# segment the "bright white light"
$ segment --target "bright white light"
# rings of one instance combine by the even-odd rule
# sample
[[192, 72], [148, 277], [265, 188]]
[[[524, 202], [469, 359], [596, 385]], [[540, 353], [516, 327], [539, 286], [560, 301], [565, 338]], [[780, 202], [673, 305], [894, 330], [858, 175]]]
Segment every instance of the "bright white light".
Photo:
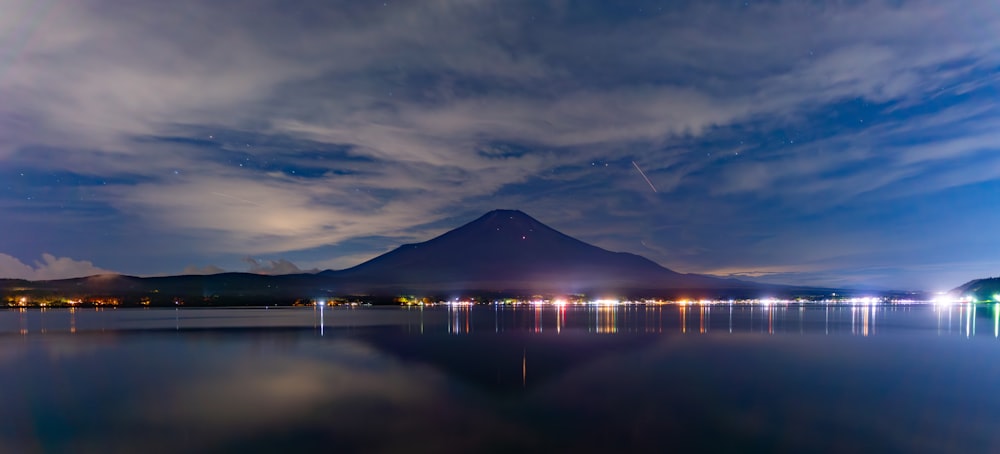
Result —
[[855, 297], [850, 299], [849, 302], [852, 304], [868, 305], [872, 305], [878, 302], [878, 298], [869, 296], [864, 297]]
[[938, 306], [947, 306], [956, 303], [957, 301], [955, 298], [947, 294], [940, 294], [932, 300], [933, 303]]

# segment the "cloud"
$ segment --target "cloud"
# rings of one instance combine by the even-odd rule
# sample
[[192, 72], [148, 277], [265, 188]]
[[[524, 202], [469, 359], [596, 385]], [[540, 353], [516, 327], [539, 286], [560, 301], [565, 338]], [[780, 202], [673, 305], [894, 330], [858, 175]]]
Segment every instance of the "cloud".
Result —
[[249, 257], [247, 257], [242, 260], [249, 265], [249, 272], [258, 274], [273, 275], [295, 274], [308, 273], [315, 273], [320, 271], [316, 269], [308, 270], [303, 270], [290, 261], [283, 259], [262, 261]]
[[0, 278], [24, 279], [29, 280], [49, 280], [93, 276], [91, 275], [114, 273], [97, 267], [89, 261], [80, 261], [65, 257], [56, 257], [48, 253], [42, 253], [42, 261], [35, 261], [34, 266], [23, 263], [15, 257], [0, 253]]

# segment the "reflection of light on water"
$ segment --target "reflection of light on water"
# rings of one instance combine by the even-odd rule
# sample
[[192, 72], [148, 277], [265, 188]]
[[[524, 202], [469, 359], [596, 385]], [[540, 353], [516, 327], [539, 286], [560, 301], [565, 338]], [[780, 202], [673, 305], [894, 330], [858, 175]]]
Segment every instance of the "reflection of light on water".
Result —
[[872, 304], [873, 305], [852, 306], [851, 311], [852, 315], [852, 334], [864, 336], [874, 335], [876, 332], [876, 316], [879, 309], [878, 305]]
[[774, 334], [774, 310], [768, 305], [764, 305], [764, 309], [768, 314], [768, 334]]
[[28, 335], [27, 313], [27, 309], [23, 308], [18, 309], [19, 315], [19, 321], [20, 329], [19, 331], [21, 335]]
[[595, 325], [595, 329], [597, 333], [617, 333], [617, 309], [612, 306], [599, 306], [596, 310]]
[[935, 307], [935, 311], [937, 314], [937, 335], [940, 336], [941, 334], [941, 311], [939, 308]]
[[864, 325], [864, 334], [865, 336], [869, 335], [869, 329], [871, 334], [875, 334], [874, 323], [874, 311], [871, 306], [865, 306], [863, 309], [863, 313], [865, 318]]
[[961, 321], [964, 316], [965, 332], [966, 337], [970, 337], [971, 333], [971, 328], [972, 324], [971, 319], [972, 310], [964, 305], [960, 307], [959, 321], [960, 319], [960, 333], [961, 331]]
[[[971, 338], [976, 336], [978, 312], [979, 305], [975, 303], [965, 303], [959, 302], [951, 305], [935, 305], [935, 311], [937, 315], [937, 334], [963, 335], [967, 338]], [[995, 303], [992, 305], [994, 324], [994, 337], [1000, 337], [1000, 303]], [[943, 312], [947, 312], [947, 320], [945, 321], [943, 316]], [[942, 330], [942, 325], [947, 323], [947, 330]], [[954, 320], [953, 313], [957, 311], [957, 320]], [[958, 324], [956, 325], [953, 330], [953, 324]]]
[[[494, 332], [542, 333], [545, 329], [554, 334], [579, 330], [594, 333], [658, 333], [675, 329], [687, 335], [688, 321], [693, 316], [691, 333], [719, 336], [727, 332], [761, 335], [774, 335], [819, 333], [821, 317], [825, 335], [883, 336], [898, 331], [899, 322], [921, 324], [928, 334], [973, 337], [977, 335], [978, 304], [956, 303], [951, 305], [833, 304], [826, 305], [798, 304], [741, 305], [724, 303], [702, 304], [696, 301], [685, 305], [647, 304], [589, 305], [568, 303], [564, 305], [494, 305]], [[23, 335], [59, 332], [66, 333], [120, 329], [115, 310], [98, 309], [68, 308], [12, 308], [6, 320], [7, 333]], [[398, 318], [403, 331], [417, 335], [425, 328], [438, 332], [460, 334], [489, 328], [486, 306], [443, 305], [404, 307], [405, 317]], [[300, 326], [313, 327], [313, 332], [325, 336], [325, 307], [317, 304], [310, 315], [307, 308], [286, 310], [301, 314]], [[1000, 338], [1000, 303], [983, 303], [985, 324], [992, 318], [995, 338]], [[331, 308], [335, 323], [330, 330], [352, 325], [357, 320], [341, 309]], [[186, 328], [205, 324], [199, 310], [187, 310], [184, 315]], [[160, 320], [160, 327], [169, 329], [169, 313], [161, 309], [141, 309]], [[717, 319], [721, 310], [728, 310], [726, 330], [719, 326], [723, 321], [712, 320], [713, 308]], [[173, 308], [175, 329], [179, 329], [180, 308]], [[367, 322], [371, 313], [357, 314]], [[424, 327], [424, 311], [428, 311]], [[922, 319], [915, 316], [925, 314]]]
[[732, 302], [730, 302], [729, 307], [729, 333], [733, 333], [733, 309]]
[[[975, 335], [976, 313], [977, 309], [977, 305], [973, 304], [971, 307], [971, 315], [970, 313], [969, 317], [971, 320], [971, 335]], [[969, 336], [968, 331], [968, 325], [967, 328], [967, 337]]]
[[618, 310], [613, 307], [608, 307], [598, 311], [598, 313], [603, 315], [603, 324], [604, 330], [601, 332], [610, 333], [614, 333], [618, 332]]
[[645, 308], [644, 327], [644, 332], [649, 333], [655, 332], [659, 332], [658, 323], [653, 323], [657, 320], [659, 320], [659, 315], [662, 309], [660, 307], [647, 305]]
[[995, 303], [993, 308], [994, 314], [994, 332], [995, 338], [1000, 337], [1000, 303]]
[[[448, 305], [448, 311], [450, 319], [449, 328], [449, 333], [454, 334], [462, 334], [471, 332], [470, 319], [471, 305]], [[421, 319], [421, 333], [423, 323]]]

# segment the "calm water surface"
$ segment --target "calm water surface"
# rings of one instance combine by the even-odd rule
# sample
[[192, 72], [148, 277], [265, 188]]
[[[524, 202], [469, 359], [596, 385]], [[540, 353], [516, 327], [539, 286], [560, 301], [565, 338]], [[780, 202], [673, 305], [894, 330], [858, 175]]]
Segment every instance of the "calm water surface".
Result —
[[1000, 441], [1000, 314], [994, 306], [908, 306], [693, 306], [566, 307], [372, 308], [32, 310], [0, 310], [0, 452], [651, 452], [999, 452]]

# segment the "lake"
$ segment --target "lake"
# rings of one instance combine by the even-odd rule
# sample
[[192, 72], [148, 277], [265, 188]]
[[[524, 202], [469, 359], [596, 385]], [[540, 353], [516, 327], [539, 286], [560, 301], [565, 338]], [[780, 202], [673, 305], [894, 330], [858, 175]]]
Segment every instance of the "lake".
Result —
[[995, 305], [970, 305], [572, 306], [479, 306], [465, 307], [154, 309], [33, 309], [0, 311], [0, 453], [200, 452], [998, 452], [1000, 446], [1000, 312]]

